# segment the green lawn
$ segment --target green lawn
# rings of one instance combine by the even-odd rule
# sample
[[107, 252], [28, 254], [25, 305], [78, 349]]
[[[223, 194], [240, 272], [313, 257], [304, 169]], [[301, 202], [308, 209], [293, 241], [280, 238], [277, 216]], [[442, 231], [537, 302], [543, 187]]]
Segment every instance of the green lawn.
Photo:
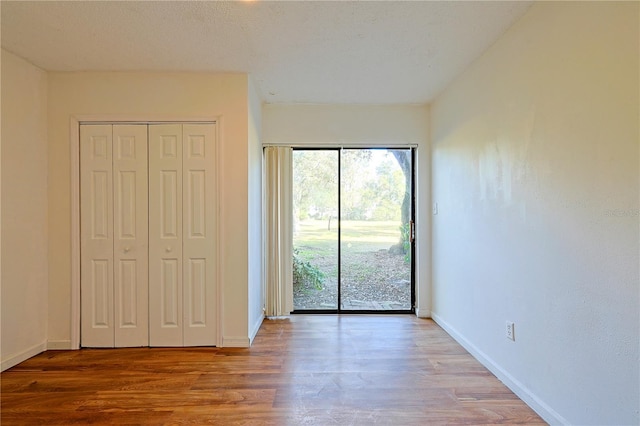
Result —
[[[400, 241], [400, 221], [341, 221], [341, 234], [343, 245], [343, 251], [358, 253], [375, 251], [389, 248]], [[307, 220], [299, 222], [293, 240], [294, 246], [305, 260], [310, 260], [314, 258], [335, 255], [337, 251], [338, 231], [338, 221], [334, 219], [331, 223], [331, 230], [328, 229], [328, 220]]]

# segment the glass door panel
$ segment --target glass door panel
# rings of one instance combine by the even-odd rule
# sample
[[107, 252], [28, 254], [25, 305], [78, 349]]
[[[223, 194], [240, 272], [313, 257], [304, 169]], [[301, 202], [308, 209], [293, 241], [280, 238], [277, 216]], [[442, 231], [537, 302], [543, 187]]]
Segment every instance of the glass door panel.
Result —
[[293, 218], [294, 228], [293, 233], [294, 311], [319, 310], [338, 310], [338, 271], [339, 267], [338, 248], [338, 198], [339, 150], [293, 150]]
[[361, 149], [344, 149], [340, 158], [341, 256], [341, 300], [341, 311], [403, 311], [412, 309], [412, 294], [411, 235], [412, 229], [411, 150]]

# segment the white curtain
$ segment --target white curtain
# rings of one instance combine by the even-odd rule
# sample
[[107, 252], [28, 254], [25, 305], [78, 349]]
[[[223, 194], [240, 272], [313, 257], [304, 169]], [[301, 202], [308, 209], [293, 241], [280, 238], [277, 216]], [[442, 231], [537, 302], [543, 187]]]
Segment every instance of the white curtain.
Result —
[[289, 315], [293, 308], [292, 237], [293, 233], [292, 210], [292, 149], [288, 147], [279, 147], [271, 146], [264, 149], [265, 171], [264, 181], [265, 189], [265, 249], [266, 289], [265, 300], [266, 315], [269, 317]]

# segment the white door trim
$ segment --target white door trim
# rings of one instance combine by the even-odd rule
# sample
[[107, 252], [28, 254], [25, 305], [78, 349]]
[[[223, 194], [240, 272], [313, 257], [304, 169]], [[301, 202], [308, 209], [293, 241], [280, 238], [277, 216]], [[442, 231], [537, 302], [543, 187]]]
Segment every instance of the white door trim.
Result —
[[[70, 180], [71, 222], [71, 311], [71, 334], [70, 349], [80, 349], [80, 327], [81, 323], [80, 286], [80, 149], [80, 124], [97, 123], [105, 124], [138, 123], [152, 124], [163, 123], [216, 123], [217, 138], [216, 151], [216, 194], [220, 194], [220, 146], [222, 142], [222, 121], [220, 116], [186, 116], [162, 114], [158, 115], [86, 114], [82, 115], [72, 115], [70, 119], [69, 144], [70, 148], [71, 172]], [[217, 347], [222, 346], [222, 326], [223, 322], [222, 313], [222, 287], [220, 279], [220, 242], [218, 237], [216, 244], [216, 296], [217, 332]], [[220, 235], [220, 202], [217, 203], [217, 235]]]

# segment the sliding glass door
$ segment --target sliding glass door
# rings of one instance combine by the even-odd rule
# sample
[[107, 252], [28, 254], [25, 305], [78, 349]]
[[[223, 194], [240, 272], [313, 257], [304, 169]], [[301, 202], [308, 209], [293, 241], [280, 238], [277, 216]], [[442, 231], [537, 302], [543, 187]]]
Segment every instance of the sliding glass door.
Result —
[[412, 312], [414, 299], [413, 270], [413, 153], [411, 149], [296, 149], [293, 154], [294, 278], [294, 308], [296, 312]]
[[339, 295], [338, 275], [339, 263], [338, 201], [339, 189], [339, 150], [293, 150], [293, 274], [294, 310], [337, 310]]

